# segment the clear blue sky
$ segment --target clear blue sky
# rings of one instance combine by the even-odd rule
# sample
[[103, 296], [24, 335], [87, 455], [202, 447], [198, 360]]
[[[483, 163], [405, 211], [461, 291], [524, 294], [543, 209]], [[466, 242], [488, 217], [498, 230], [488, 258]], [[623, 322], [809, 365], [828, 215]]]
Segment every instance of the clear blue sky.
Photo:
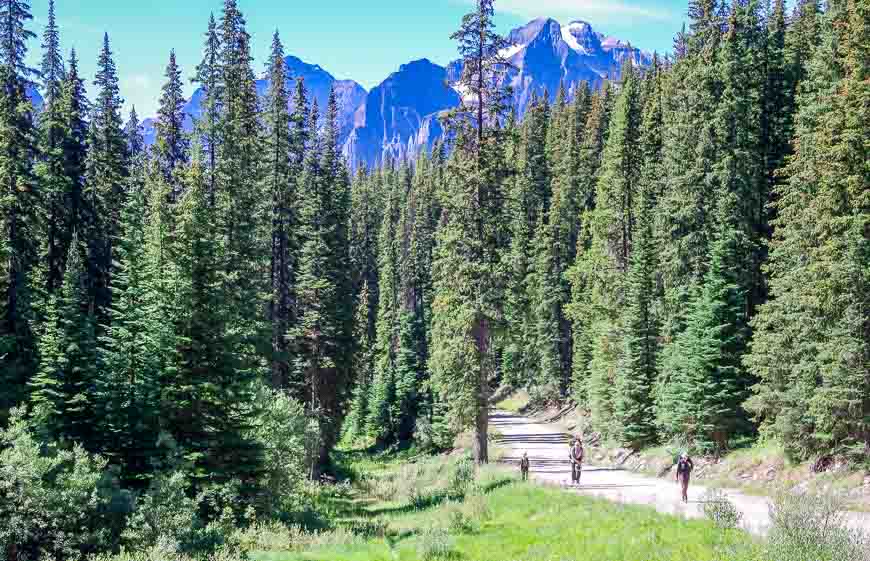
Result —
[[[405, 62], [424, 57], [443, 65], [456, 57], [454, 44], [448, 38], [474, 0], [238, 0], [254, 39], [255, 70], [262, 71], [273, 31], [279, 28], [288, 54], [321, 66], [339, 78], [353, 78], [369, 90]], [[222, 0], [55, 0], [63, 50], [75, 47], [81, 61], [81, 69], [88, 79], [89, 95], [94, 94], [91, 81], [104, 30], [109, 33], [121, 83], [121, 92], [128, 106], [135, 104], [141, 117], [154, 114], [169, 50], [174, 48], [187, 78], [199, 60], [209, 12], [220, 13]], [[630, 41], [641, 49], [669, 51], [673, 36], [683, 22], [688, 0], [497, 0], [500, 27], [503, 32], [539, 16], [550, 16], [564, 23], [576, 18], [588, 21], [599, 31]], [[49, 0], [32, 0], [33, 30], [41, 36]], [[40, 55], [39, 39], [30, 43], [30, 58], [35, 65]]]

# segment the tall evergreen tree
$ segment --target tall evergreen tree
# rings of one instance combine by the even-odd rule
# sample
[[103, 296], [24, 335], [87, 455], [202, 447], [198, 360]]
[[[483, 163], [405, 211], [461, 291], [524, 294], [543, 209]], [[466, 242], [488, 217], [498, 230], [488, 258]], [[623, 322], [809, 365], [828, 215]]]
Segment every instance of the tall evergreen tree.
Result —
[[[588, 273], [586, 280], [588, 292], [588, 330], [596, 339], [591, 339], [588, 388], [590, 413], [595, 427], [603, 432], [614, 429], [615, 404], [632, 398], [620, 395], [614, 390], [631, 387], [633, 380], [618, 383], [618, 367], [625, 342], [621, 340], [620, 311], [626, 304], [626, 281], [633, 251], [642, 164], [640, 137], [642, 112], [640, 79], [630, 62], [623, 71], [622, 88], [614, 106], [605, 145], [595, 199], [595, 208], [587, 215], [591, 237], [590, 246], [584, 253], [582, 266]], [[621, 374], [646, 376], [648, 372], [636, 372], [625, 368]]]
[[127, 140], [127, 144], [128, 152], [130, 157], [131, 167], [135, 167], [137, 163], [144, 159], [146, 148], [142, 124], [139, 119], [135, 106], [132, 106], [129, 118], [125, 127], [125, 136]]
[[222, 98], [223, 84], [221, 75], [220, 56], [222, 47], [220, 37], [214, 15], [211, 14], [205, 38], [202, 62], [197, 66], [193, 82], [198, 84], [203, 91], [202, 114], [200, 118], [195, 121], [195, 133], [198, 137], [199, 141], [206, 153], [204, 163], [207, 172], [208, 184], [209, 204], [214, 207], [216, 195], [216, 172], [218, 156], [218, 149], [220, 142], [218, 125]]
[[43, 52], [40, 71], [43, 87], [44, 100], [47, 109], [56, 103], [60, 97], [62, 84], [64, 80], [64, 64], [60, 47], [60, 35], [56, 20], [54, 0], [49, 0], [47, 21], [42, 38], [42, 45]]
[[287, 70], [283, 46], [276, 30], [273, 38], [272, 49], [268, 65], [269, 77], [269, 87], [266, 98], [264, 119], [266, 127], [264, 139], [265, 149], [265, 191], [271, 194], [271, 295], [268, 312], [271, 325], [272, 357], [271, 362], [272, 384], [277, 387], [286, 387], [289, 381], [289, 358], [287, 334], [294, 320], [294, 305], [296, 241], [296, 180], [291, 163], [292, 137]]
[[[171, 50], [165, 74], [167, 80], [163, 87], [158, 110], [156, 126], [155, 153], [157, 164], [166, 181], [172, 183], [175, 169], [188, 161], [189, 143], [188, 137], [184, 130], [184, 123], [186, 116], [184, 111], [185, 103], [181, 73], [176, 61], [175, 51]], [[174, 191], [174, 199], [178, 196], [177, 187]]]
[[740, 232], [727, 207], [735, 207], [738, 203], [734, 194], [720, 202], [724, 207], [719, 233], [712, 250], [711, 265], [702, 282], [695, 290], [687, 314], [686, 326], [663, 351], [660, 376], [656, 393], [656, 421], [664, 438], [685, 437], [699, 450], [724, 451], [730, 440], [742, 426], [741, 402], [746, 396], [746, 378], [741, 363], [741, 353], [747, 337], [744, 315], [746, 295], [737, 283], [739, 270], [735, 256], [739, 255]]
[[[402, 233], [400, 229], [400, 222], [405, 203], [404, 180], [394, 169], [386, 169], [385, 174], [385, 200], [383, 218], [378, 239], [379, 304], [376, 323], [375, 367], [368, 407], [370, 432], [382, 443], [390, 443], [396, 440], [399, 415], [396, 405], [397, 399], [397, 356], [399, 348], [399, 332], [403, 311], [401, 299], [401, 255]], [[402, 175], [408, 172], [403, 168]]]
[[640, 187], [633, 246], [629, 269], [625, 283], [625, 304], [620, 318], [623, 348], [616, 369], [614, 390], [615, 396], [614, 412], [618, 425], [618, 436], [622, 442], [636, 449], [655, 441], [653, 390], [658, 375], [659, 332], [658, 319], [655, 311], [657, 292], [657, 252], [653, 230], [653, 199], [651, 186], [644, 184]]
[[86, 166], [82, 231], [88, 247], [88, 277], [91, 302], [100, 324], [105, 323], [111, 300], [111, 276], [113, 261], [113, 244], [120, 231], [120, 212], [123, 207], [125, 196], [125, 185], [128, 174], [127, 140], [123, 130], [118, 80], [108, 35], [106, 33], [98, 61], [98, 68], [94, 83], [98, 90], [97, 99], [92, 109]]
[[866, 159], [868, 131], [867, 45], [868, 33], [866, 3], [851, 1], [832, 3], [822, 22], [822, 38], [808, 66], [807, 79], [801, 84], [795, 126], [794, 156], [787, 161], [786, 180], [777, 190], [777, 214], [769, 268], [772, 297], [754, 320], [755, 335], [746, 364], [761, 379], [746, 406], [762, 421], [764, 430], [781, 438], [790, 454], [798, 459], [831, 453], [863, 458], [868, 446], [866, 414], [868, 337], [867, 230], [868, 219]]
[[37, 257], [37, 233], [39, 213], [39, 201], [32, 171], [36, 141], [31, 107], [24, 88], [30, 84], [31, 70], [26, 66], [27, 41], [35, 36], [26, 26], [32, 18], [29, 2], [25, 0], [2, 0], [0, 4], [0, 185], [0, 231], [0, 291], [3, 295], [0, 311], [0, 369], [4, 388], [9, 388], [0, 398], [0, 423], [5, 423], [7, 411], [26, 395], [26, 383], [36, 367], [35, 342], [30, 326], [32, 297], [30, 289], [32, 285], [31, 273]]
[[39, 370], [31, 382], [32, 393], [31, 400], [36, 409], [39, 427], [48, 437], [72, 440], [93, 451], [98, 451], [103, 440], [99, 437], [100, 417], [98, 390], [98, 366], [96, 349], [95, 318], [89, 307], [86, 272], [83, 259], [84, 249], [75, 235], [71, 241], [62, 285], [50, 298], [39, 346], [40, 362]]
[[269, 261], [268, 197], [262, 192], [262, 140], [255, 77], [251, 66], [250, 39], [245, 20], [234, 0], [225, 0], [220, 26], [221, 31], [219, 63], [223, 85], [221, 93], [219, 126], [220, 136], [215, 187], [226, 249], [221, 275], [228, 308], [234, 317], [231, 324], [234, 334], [233, 347], [239, 360], [240, 376], [253, 377], [260, 374], [269, 345], [269, 330], [263, 310], [267, 308], [268, 275], [265, 271]]
[[532, 385], [537, 382], [538, 359], [534, 342], [537, 334], [534, 317], [534, 256], [533, 246], [540, 218], [549, 199], [550, 192], [548, 167], [546, 157], [546, 143], [548, 119], [546, 101], [534, 96], [520, 130], [516, 153], [516, 175], [512, 182], [511, 193], [506, 211], [510, 217], [510, 246], [506, 256], [508, 276], [505, 299], [505, 317], [508, 327], [507, 339], [504, 344], [503, 365], [507, 381], [517, 386]]
[[221, 275], [226, 247], [221, 238], [222, 226], [219, 220], [219, 210], [210, 206], [204, 167], [196, 157], [183, 169], [184, 194], [180, 202], [171, 251], [176, 269], [174, 322], [175, 348], [163, 390], [166, 406], [163, 411], [173, 436], [185, 458], [195, 465], [194, 481], [198, 486], [234, 480], [251, 481], [261, 467], [261, 450], [250, 434], [258, 405], [254, 400], [254, 378], [245, 374], [244, 357], [238, 353], [234, 327], [235, 313], [228, 301]]
[[39, 184], [47, 214], [45, 249], [46, 273], [46, 289], [50, 294], [61, 284], [63, 273], [63, 263], [69, 241], [67, 200], [72, 188], [64, 168], [63, 137], [66, 131], [63, 117], [61, 96], [64, 79], [64, 66], [59, 44], [60, 40], [55, 16], [54, 1], [50, 0], [48, 18], [43, 34], [41, 74], [44, 94], [44, 107], [39, 119], [39, 150], [42, 157], [34, 171]]
[[159, 343], [166, 329], [159, 312], [158, 285], [155, 281], [153, 263], [148, 257], [146, 239], [147, 198], [143, 188], [131, 189], [121, 215], [121, 235], [116, 244], [117, 265], [112, 283], [113, 301], [110, 313], [111, 322], [99, 342], [99, 363], [102, 370], [97, 388], [99, 401], [102, 408], [102, 453], [122, 467], [124, 478], [129, 481], [146, 480], [154, 468], [160, 467], [162, 452], [157, 449], [161, 427], [161, 392], [160, 377], [166, 364], [164, 350]]
[[[300, 233], [301, 249], [297, 288], [299, 318], [291, 333], [291, 345], [295, 355], [294, 374], [309, 411], [318, 416], [321, 436], [316, 455], [318, 465], [311, 475], [315, 477], [328, 465], [330, 453], [337, 441], [343, 418], [344, 407], [351, 381], [350, 372], [353, 356], [353, 301], [348, 228], [350, 205], [349, 181], [338, 151], [337, 101], [334, 90], [330, 95], [325, 125], [308, 150], [300, 191]], [[316, 131], [319, 118], [315, 103], [310, 116], [310, 130]]]
[[574, 265], [568, 270], [567, 276], [571, 285], [571, 298], [565, 312], [572, 322], [572, 392], [576, 400], [585, 401], [595, 336], [592, 328], [591, 289], [596, 271], [591, 265], [591, 245], [592, 237], [590, 227], [596, 203], [596, 188], [605, 141], [607, 137], [612, 107], [612, 98], [609, 84], [605, 83], [600, 91], [593, 95], [580, 146], [578, 174], [581, 206], [577, 237], [576, 258]]
[[500, 261], [506, 237], [503, 213], [506, 166], [503, 160], [501, 141], [505, 133], [501, 127], [506, 111], [506, 91], [500, 87], [500, 79], [510, 64], [502, 55], [508, 43], [495, 32], [493, 0], [478, 0], [476, 10], [464, 17], [460, 28], [452, 37], [458, 42], [464, 68], [458, 84], [468, 93], [467, 99], [453, 116], [451, 124], [455, 133], [455, 148], [448, 168], [449, 184], [443, 205], [446, 218], [439, 232], [439, 245], [435, 266], [435, 301], [433, 305], [433, 350], [430, 362], [434, 382], [450, 407], [457, 425], [473, 425], [475, 434], [473, 448], [474, 458], [479, 464], [488, 462], [488, 418], [490, 377], [496, 363], [493, 351], [494, 331], [500, 318], [503, 296]]

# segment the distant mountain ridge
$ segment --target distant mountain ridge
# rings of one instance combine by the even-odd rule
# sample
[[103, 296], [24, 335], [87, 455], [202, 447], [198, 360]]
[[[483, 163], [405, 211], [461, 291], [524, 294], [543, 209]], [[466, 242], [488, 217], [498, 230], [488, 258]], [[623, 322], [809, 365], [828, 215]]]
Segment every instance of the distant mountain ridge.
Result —
[[[359, 109], [356, 126], [344, 144], [344, 152], [352, 167], [362, 164], [371, 166], [390, 159], [413, 158], [422, 147], [429, 147], [442, 134], [438, 114], [460, 104], [460, 92], [448, 85], [457, 82], [462, 70], [462, 61], [454, 61], [445, 68], [423, 59], [402, 66], [368, 94], [364, 106]], [[547, 94], [553, 100], [562, 82], [571, 91], [583, 80], [596, 89], [605, 79], [618, 79], [623, 64], [630, 58], [635, 65], [649, 66], [653, 56], [618, 39], [595, 32], [589, 23], [578, 20], [563, 26], [552, 18], [539, 18], [510, 32], [507, 38], [512, 46], [503, 53], [516, 68], [508, 72], [506, 80], [513, 90], [512, 103], [519, 116], [523, 115], [534, 94]]]
[[[357, 109], [363, 102], [367, 92], [362, 86], [352, 80], [339, 80], [318, 65], [307, 63], [294, 56], [287, 56], [285, 60], [289, 73], [293, 80], [302, 78], [306, 87], [309, 103], [316, 101], [322, 113], [326, 107], [331, 87], [335, 87], [339, 110], [338, 124], [342, 141], [347, 138], [354, 127], [354, 115]], [[202, 116], [203, 89], [199, 88], [192, 95], [184, 108], [188, 118], [185, 123], [186, 130], [191, 131], [193, 127], [193, 120]], [[144, 135], [146, 144], [151, 145], [155, 141], [156, 131], [153, 118], [143, 120]], [[265, 96], [270, 81], [264, 76], [255, 83], [259, 96]]]
[[[303, 78], [310, 100], [316, 100], [322, 112], [326, 105], [331, 87], [335, 87], [338, 99], [340, 143], [351, 167], [362, 165], [373, 166], [390, 159], [412, 158], [424, 147], [430, 147], [442, 133], [439, 115], [461, 103], [460, 93], [452, 86], [461, 74], [462, 61], [455, 61], [443, 67], [424, 58], [405, 64], [369, 92], [352, 79], [340, 80], [318, 65], [305, 62], [293, 55], [285, 58], [291, 78]], [[618, 39], [596, 32], [589, 23], [578, 19], [564, 25], [551, 18], [539, 18], [511, 31], [506, 38], [512, 45], [503, 53], [515, 67], [505, 78], [513, 91], [512, 103], [519, 116], [523, 115], [533, 96], [547, 92], [551, 100], [555, 98], [560, 84], [564, 83], [570, 93], [579, 82], [586, 81], [595, 89], [606, 79], [619, 79], [622, 65], [630, 58], [635, 65], [648, 66], [652, 60], [652, 55]], [[202, 89], [197, 89], [184, 108], [188, 115], [186, 130], [192, 130], [193, 120], [202, 114]], [[153, 144], [156, 135], [154, 118], [143, 120], [146, 144]], [[264, 76], [257, 83], [258, 94], [265, 95], [269, 80]], [[33, 104], [41, 106], [42, 100], [37, 91], [32, 91]]]

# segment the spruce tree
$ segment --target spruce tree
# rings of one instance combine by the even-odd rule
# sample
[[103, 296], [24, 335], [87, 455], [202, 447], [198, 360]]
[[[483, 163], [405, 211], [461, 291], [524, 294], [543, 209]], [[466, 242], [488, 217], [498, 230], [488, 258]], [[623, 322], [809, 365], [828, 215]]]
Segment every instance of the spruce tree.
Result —
[[364, 165], [359, 167], [351, 189], [350, 234], [350, 257], [353, 274], [353, 288], [356, 312], [354, 326], [355, 355], [354, 360], [354, 389], [347, 422], [347, 432], [353, 436], [362, 436], [367, 433], [370, 395], [375, 373], [375, 345], [377, 333], [378, 295], [378, 234], [381, 222], [380, 173], [370, 174]]
[[[156, 136], [154, 150], [154, 156], [160, 171], [167, 182], [174, 183], [173, 175], [177, 167], [186, 163], [188, 159], [189, 141], [184, 129], [184, 123], [186, 116], [184, 109], [186, 101], [183, 94], [181, 72], [176, 62], [175, 50], [171, 50], [165, 74], [167, 80], [162, 89], [156, 124]], [[176, 187], [172, 196], [176, 199], [179, 195]]]
[[142, 124], [139, 119], [135, 106], [132, 106], [129, 118], [125, 127], [125, 136], [127, 140], [127, 147], [130, 158], [131, 168], [136, 167], [141, 163], [145, 156], [146, 149]]
[[596, 184], [601, 165], [601, 158], [608, 130], [612, 105], [612, 98], [609, 84], [605, 83], [600, 91], [593, 94], [579, 147], [578, 168], [579, 194], [581, 205], [579, 222], [577, 229], [576, 260], [566, 273], [571, 287], [570, 303], [566, 306], [566, 314], [572, 323], [572, 394], [580, 403], [585, 402], [594, 339], [591, 303], [591, 290], [596, 269], [591, 258], [594, 254], [591, 250], [592, 235], [590, 227], [596, 203]]
[[[316, 477], [328, 466], [330, 453], [337, 441], [343, 418], [344, 407], [351, 385], [350, 372], [353, 356], [353, 301], [348, 230], [350, 207], [349, 180], [338, 151], [337, 101], [334, 90], [330, 95], [325, 125], [309, 147], [301, 181], [300, 204], [300, 233], [301, 249], [297, 284], [298, 320], [289, 336], [295, 357], [293, 368], [295, 381], [310, 414], [317, 416], [320, 426], [320, 437], [315, 456], [318, 462], [311, 476]], [[310, 116], [310, 130], [317, 131], [319, 118], [315, 103]]]
[[88, 145], [81, 231], [88, 247], [88, 279], [91, 301], [99, 323], [105, 325], [111, 300], [111, 277], [113, 261], [113, 244], [120, 231], [120, 214], [125, 198], [125, 186], [128, 175], [128, 163], [127, 140], [123, 130], [118, 80], [108, 35], [106, 33], [98, 61], [98, 69], [94, 83], [98, 90], [97, 99], [92, 109]]
[[55, 0], [49, 0], [47, 20], [42, 39], [42, 45], [43, 52], [40, 70], [40, 75], [42, 82], [45, 105], [46, 109], [56, 104], [60, 97], [62, 84], [64, 80], [64, 64], [60, 48], [60, 36], [55, 14]]
[[623, 72], [622, 87], [613, 109], [598, 179], [595, 209], [586, 214], [591, 236], [590, 246], [584, 253], [582, 266], [588, 273], [586, 279], [588, 295], [587, 306], [588, 331], [596, 336], [588, 348], [590, 352], [589, 407], [594, 426], [603, 433], [615, 429], [613, 416], [617, 403], [633, 399], [619, 394], [619, 388], [631, 388], [635, 380], [619, 381], [617, 376], [629, 377], [633, 374], [646, 377], [649, 372], [618, 368], [625, 343], [621, 338], [620, 312], [626, 304], [626, 283], [633, 249], [642, 165], [640, 138], [642, 112], [640, 80], [630, 62]]
[[[735, 257], [739, 255], [740, 231], [725, 209], [717, 239], [713, 246], [709, 269], [701, 284], [694, 289], [686, 320], [686, 326], [663, 351], [660, 376], [656, 390], [656, 422], [664, 438], [684, 437], [699, 450], [720, 452], [726, 449], [730, 440], [743, 426], [744, 419], [740, 407], [746, 396], [746, 377], [741, 362], [741, 350], [745, 347], [747, 334], [744, 318], [746, 296], [737, 283], [739, 271]], [[723, 206], [737, 206], [736, 196], [732, 194]]]
[[369, 411], [368, 425], [371, 433], [382, 443], [392, 443], [395, 439], [399, 413], [396, 406], [397, 376], [396, 364], [399, 345], [399, 332], [403, 309], [401, 302], [401, 240], [400, 222], [405, 200], [402, 181], [395, 170], [389, 169], [385, 172], [385, 206], [378, 240], [379, 304], [376, 323], [375, 367], [368, 407]]
[[623, 444], [638, 449], [655, 441], [653, 390], [658, 375], [659, 333], [658, 319], [656, 315], [657, 279], [657, 252], [653, 230], [653, 199], [651, 186], [644, 184], [640, 187], [632, 254], [625, 284], [625, 303], [620, 317], [623, 346], [616, 370], [614, 410], [620, 438]]
[[211, 207], [203, 165], [195, 157], [183, 170], [184, 194], [180, 202], [171, 251], [177, 276], [174, 285], [175, 306], [173, 310], [175, 347], [163, 389], [165, 399], [163, 413], [173, 437], [185, 459], [195, 465], [193, 481], [199, 487], [212, 483], [220, 483], [234, 480], [251, 481], [261, 469], [261, 450], [250, 434], [258, 407], [254, 399], [254, 379], [246, 374], [243, 356], [238, 353], [234, 326], [235, 312], [229, 305], [221, 275], [226, 248], [220, 237], [219, 209]]
[[272, 385], [278, 388], [286, 387], [289, 381], [289, 355], [287, 341], [287, 333], [294, 319], [293, 315], [296, 244], [296, 178], [291, 165], [291, 117], [289, 109], [288, 77], [283, 48], [277, 30], [273, 37], [272, 50], [268, 64], [269, 86], [266, 97], [264, 121], [266, 129], [264, 137], [265, 157], [264, 192], [271, 194], [271, 274], [270, 281], [271, 293], [268, 312], [270, 321], [272, 350], [271, 367]]
[[785, 167], [786, 181], [777, 189], [777, 216], [768, 272], [771, 278], [772, 300], [763, 306], [754, 321], [755, 334], [746, 365], [761, 379], [746, 406], [763, 422], [763, 430], [781, 438], [791, 456], [802, 459], [821, 454], [840, 454], [862, 458], [867, 447], [866, 405], [868, 288], [866, 280], [868, 207], [866, 198], [867, 174], [863, 172], [867, 137], [867, 8], [862, 3], [851, 1], [832, 3], [822, 22], [822, 39], [815, 50], [799, 94], [794, 155]]
[[501, 126], [506, 110], [506, 92], [498, 85], [509, 64], [502, 55], [508, 43], [495, 32], [493, 0], [479, 0], [475, 11], [465, 16], [460, 28], [452, 37], [458, 42], [464, 70], [458, 84], [469, 94], [450, 122], [455, 135], [454, 151], [448, 167], [448, 184], [443, 202], [446, 219], [439, 232], [439, 245], [434, 266], [435, 298], [433, 305], [433, 348], [430, 363], [434, 383], [451, 409], [456, 426], [474, 426], [473, 458], [480, 464], [488, 461], [488, 420], [490, 376], [496, 363], [492, 350], [494, 334], [501, 312], [503, 296], [500, 262], [506, 239], [503, 208], [506, 169], [501, 144], [505, 134]]
[[766, 292], [761, 271], [764, 255], [763, 247], [768, 229], [766, 207], [768, 201], [762, 127], [764, 86], [762, 66], [763, 52], [763, 36], [756, 4], [752, 2], [744, 6], [732, 5], [727, 31], [723, 37], [719, 63], [723, 87], [719, 105], [716, 112], [719, 147], [714, 171], [718, 189], [727, 196], [735, 195], [740, 203], [734, 208], [736, 225], [742, 232], [743, 246], [737, 260], [743, 273], [738, 282], [747, 297], [747, 308], [744, 315], [748, 318], [752, 315], [757, 304], [763, 300]]
[[104, 409], [101, 430], [105, 443], [101, 452], [114, 463], [121, 466], [124, 479], [130, 481], [146, 479], [161, 460], [157, 445], [161, 428], [161, 377], [166, 360], [165, 348], [158, 344], [165, 329], [158, 304], [158, 285], [154, 276], [153, 262], [148, 259], [146, 239], [147, 198], [143, 188], [130, 189], [121, 217], [121, 235], [116, 244], [117, 267], [113, 276], [113, 302], [110, 311], [111, 322], [99, 342], [100, 383], [97, 387], [101, 404]]
[[[568, 308], [571, 298], [570, 286], [566, 273], [575, 264], [580, 231], [580, 214], [590, 210], [591, 200], [582, 190], [584, 178], [580, 176], [582, 163], [582, 144], [585, 137], [585, 127], [589, 112], [590, 94], [587, 82], [582, 82], [575, 90], [575, 98], [572, 104], [564, 109], [564, 116], [550, 127], [561, 129], [560, 134], [555, 137], [560, 149], [552, 150], [554, 159], [552, 163], [552, 202], [547, 224], [552, 238], [550, 272], [546, 284], [552, 286], [552, 305], [545, 308], [551, 311], [553, 323], [557, 325], [558, 333], [555, 337], [555, 346], [558, 353], [558, 373], [553, 382], [558, 389], [560, 398], [566, 398], [570, 388], [575, 337], [572, 323], [569, 318]], [[549, 297], [542, 293], [543, 298]]]
[[534, 95], [520, 131], [517, 150], [517, 173], [512, 183], [507, 212], [510, 217], [510, 246], [506, 256], [508, 276], [505, 299], [505, 313], [508, 330], [507, 339], [504, 344], [503, 363], [507, 382], [517, 386], [534, 386], [539, 379], [537, 372], [539, 363], [535, 345], [536, 331], [534, 309], [534, 296], [535, 268], [533, 248], [542, 213], [549, 203], [550, 193], [550, 178], [546, 153], [548, 114], [546, 102]]
[[45, 247], [46, 277], [46, 291], [51, 294], [60, 285], [63, 275], [63, 263], [69, 241], [69, 220], [67, 203], [72, 187], [64, 168], [63, 136], [66, 132], [62, 109], [62, 88], [64, 80], [64, 67], [59, 42], [59, 32], [55, 17], [54, 0], [49, 1], [48, 19], [43, 35], [43, 54], [40, 74], [43, 82], [44, 106], [39, 119], [39, 149], [41, 157], [34, 170], [42, 195], [47, 214]]
[[234, 0], [226, 0], [220, 24], [221, 33], [219, 62], [223, 86], [221, 91], [219, 128], [220, 136], [215, 186], [223, 239], [226, 243], [225, 261], [221, 269], [221, 277], [229, 311], [234, 317], [230, 324], [234, 333], [233, 348], [239, 362], [239, 376], [252, 378], [261, 374], [269, 343], [269, 329], [263, 311], [267, 306], [268, 276], [263, 272], [269, 261], [268, 197], [262, 192], [262, 141], [255, 78], [251, 65], [250, 40], [245, 21]]
[[100, 436], [100, 419], [102, 415], [98, 393], [98, 359], [96, 351], [95, 318], [89, 307], [86, 271], [83, 258], [84, 249], [74, 234], [71, 241], [62, 286], [50, 297], [39, 345], [40, 364], [38, 372], [31, 382], [31, 401], [35, 406], [39, 428], [50, 438], [69, 439], [93, 451], [99, 451], [100, 444], [104, 442]]
[[221, 43], [214, 15], [211, 13], [205, 38], [202, 62], [197, 66], [193, 82], [199, 85], [203, 92], [202, 107], [202, 114], [194, 120], [194, 129], [199, 141], [205, 152], [204, 164], [206, 169], [208, 183], [209, 205], [214, 206], [216, 198], [216, 172], [218, 157], [218, 148], [220, 144], [219, 129], [219, 118], [221, 105], [223, 86], [220, 63]]
[[369, 291], [367, 281], [364, 281], [357, 297], [356, 310], [356, 317], [354, 325], [354, 338], [356, 345], [353, 368], [355, 376], [353, 390], [345, 426], [346, 432], [355, 438], [367, 433], [367, 420], [369, 416], [369, 403], [374, 377], [374, 343], [370, 338], [369, 329], [371, 309]]
[[666, 134], [662, 155], [664, 184], [658, 204], [656, 233], [661, 254], [662, 282], [665, 290], [663, 308], [663, 336], [668, 340], [682, 329], [683, 313], [687, 308], [688, 288], [701, 280], [709, 265], [710, 243], [715, 236], [716, 226], [712, 218], [715, 214], [716, 177], [713, 171], [718, 152], [717, 123], [709, 117], [718, 105], [721, 89], [721, 83], [717, 57], [723, 27], [715, 0], [703, 0], [690, 3], [691, 35], [687, 38], [688, 54], [673, 65], [663, 86], [663, 117]]
[[0, 4], [0, 107], [0, 180], [3, 184], [0, 197], [0, 289], [3, 295], [0, 313], [0, 376], [4, 388], [10, 388], [0, 398], [0, 423], [5, 423], [8, 410], [22, 400], [26, 393], [26, 383], [36, 367], [35, 342], [30, 326], [32, 310], [32, 272], [38, 253], [37, 231], [40, 212], [38, 194], [32, 172], [36, 142], [31, 105], [24, 89], [30, 82], [32, 71], [26, 66], [27, 41], [35, 36], [27, 27], [32, 17], [28, 0], [2, 0]]
[[86, 169], [88, 124], [86, 119], [89, 108], [83, 79], [79, 75], [77, 57], [74, 48], [70, 54], [61, 93], [61, 113], [64, 126], [64, 134], [61, 140], [62, 152], [64, 160], [64, 174], [69, 180], [69, 191], [66, 202], [68, 222], [66, 230], [67, 240], [71, 237], [72, 232], [79, 229], [82, 220], [83, 204], [83, 191]]

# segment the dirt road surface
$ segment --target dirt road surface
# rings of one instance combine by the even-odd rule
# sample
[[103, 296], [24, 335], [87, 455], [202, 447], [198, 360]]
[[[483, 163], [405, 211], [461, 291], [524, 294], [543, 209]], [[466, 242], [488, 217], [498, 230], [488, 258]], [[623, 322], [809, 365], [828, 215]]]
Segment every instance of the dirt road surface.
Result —
[[[600, 467], [584, 464], [579, 487], [571, 485], [571, 473], [568, 455], [570, 437], [553, 424], [543, 424], [515, 414], [496, 410], [490, 415], [490, 428], [498, 432], [496, 440], [505, 451], [502, 461], [517, 466], [523, 453], [528, 453], [530, 460], [530, 477], [539, 483], [560, 486], [568, 491], [590, 495], [617, 502], [652, 506], [660, 512], [687, 517], [703, 517], [703, 497], [707, 489], [694, 483], [689, 487], [689, 503], [682, 503], [679, 487], [672, 477], [659, 479], [645, 476], [621, 469]], [[727, 496], [743, 514], [742, 526], [752, 533], [764, 535], [770, 523], [768, 498], [747, 495], [734, 490], [725, 490]], [[848, 516], [849, 525], [862, 528], [870, 534], [870, 515], [853, 513]]]

